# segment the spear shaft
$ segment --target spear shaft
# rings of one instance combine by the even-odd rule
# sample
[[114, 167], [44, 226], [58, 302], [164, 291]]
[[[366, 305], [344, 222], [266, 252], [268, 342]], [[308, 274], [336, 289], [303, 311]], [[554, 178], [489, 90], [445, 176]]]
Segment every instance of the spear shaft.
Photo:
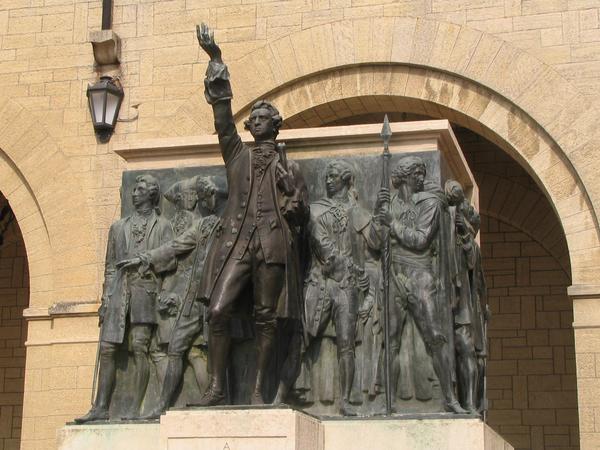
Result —
[[[390, 263], [391, 259], [390, 250], [390, 228], [383, 224], [382, 261], [383, 303], [384, 309], [384, 347], [385, 381], [386, 409], [386, 415], [392, 415], [391, 381], [390, 329], [389, 331], [390, 317]], [[382, 178], [381, 187], [389, 192], [390, 184], [389, 182], [390, 178], [389, 167], [391, 155], [389, 151], [389, 142], [392, 134], [387, 115], [385, 115], [384, 122], [381, 134], [384, 146], [382, 157]], [[390, 207], [389, 201], [381, 206], [389, 211]]]

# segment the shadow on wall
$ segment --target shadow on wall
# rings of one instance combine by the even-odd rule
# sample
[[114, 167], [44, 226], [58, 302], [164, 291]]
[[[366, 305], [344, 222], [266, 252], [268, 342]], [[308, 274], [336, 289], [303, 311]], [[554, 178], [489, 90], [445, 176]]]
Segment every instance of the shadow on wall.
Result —
[[29, 278], [27, 258], [24, 242], [17, 222], [7, 200], [0, 193], [0, 448], [7, 449], [19, 449], [22, 421], [25, 362], [26, 321], [23, 317], [23, 310], [29, 306]]

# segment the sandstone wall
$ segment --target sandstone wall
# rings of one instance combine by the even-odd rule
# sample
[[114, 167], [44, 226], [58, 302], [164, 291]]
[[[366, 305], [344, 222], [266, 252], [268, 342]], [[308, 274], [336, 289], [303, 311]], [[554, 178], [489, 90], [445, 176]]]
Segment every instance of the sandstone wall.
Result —
[[[569, 234], [570, 252], [578, 258], [576, 266], [579, 282], [594, 283], [600, 258], [593, 208], [600, 189], [597, 179], [598, 118], [593, 105], [598, 99], [600, 53], [599, 0], [292, 0], [273, 2], [246, 0], [171, 0], [167, 1], [115, 0], [114, 29], [123, 40], [121, 78], [126, 94], [121, 117], [132, 121], [120, 123], [110, 145], [99, 145], [94, 138], [85, 95], [86, 85], [96, 79], [88, 33], [100, 28], [101, 2], [78, 0], [2, 0], [0, 10], [0, 189], [12, 203], [23, 234], [31, 273], [28, 348], [23, 448], [52, 448], [56, 426], [88, 408], [97, 327], [94, 314], [99, 293], [108, 226], [118, 217], [120, 176], [126, 165], [112, 152], [113, 146], [142, 139], [208, 133], [213, 125], [199, 92], [207, 58], [198, 50], [193, 25], [204, 20], [214, 27], [227, 60], [234, 63], [250, 56], [260, 67], [265, 43], [275, 43], [263, 56], [285, 60], [278, 80], [306, 73], [319, 58], [309, 51], [330, 49], [309, 42], [325, 42], [323, 25], [331, 24], [343, 32], [333, 52], [340, 61], [367, 61], [393, 44], [386, 36], [398, 36], [401, 55], [404, 36], [413, 50], [412, 63], [445, 67], [450, 52], [464, 55], [455, 68], [500, 92], [499, 98], [514, 100], [523, 92], [522, 106], [535, 117], [535, 124], [511, 121], [523, 114], [482, 94], [476, 100], [472, 84], [453, 91], [456, 97], [469, 98], [468, 107], [478, 110], [486, 126], [471, 118], [466, 123], [478, 131], [502, 132], [527, 150], [515, 155], [533, 158], [534, 146], [519, 137], [547, 130], [550, 135], [535, 140], [539, 153], [534, 170], [535, 180], [554, 180], [550, 194]], [[588, 346], [582, 355], [581, 376], [588, 380], [584, 398], [600, 398], [600, 387], [589, 361], [599, 357], [596, 349]], [[236, 88], [260, 95], [273, 88], [251, 68], [247, 73], [237, 72]], [[407, 92], [416, 87], [426, 93], [432, 79], [437, 93], [443, 84], [426, 69], [408, 74]], [[350, 96], [378, 89], [373, 73], [365, 73], [351, 82]], [[418, 17], [419, 23], [404, 32], [386, 33], [395, 18]], [[592, 341], [600, 321], [588, 323], [578, 342]], [[428, 110], [421, 101], [391, 103], [391, 107]], [[586, 402], [585, 418], [593, 417], [600, 408], [600, 400]], [[292, 93], [316, 101], [316, 93], [301, 85]], [[598, 442], [598, 431], [587, 419], [585, 428], [591, 443]], [[291, 87], [278, 90], [283, 103], [292, 98]], [[374, 102], [360, 100], [361, 112], [376, 108]], [[556, 252], [561, 268], [565, 269], [564, 252]], [[522, 59], [539, 61], [539, 65], [518, 65]], [[441, 48], [429, 44], [440, 35]], [[563, 146], [568, 156], [553, 151]], [[294, 46], [285, 39], [294, 33]], [[235, 111], [247, 106], [241, 99]], [[485, 72], [493, 61], [495, 70]], [[420, 55], [432, 56], [424, 63]], [[346, 104], [357, 107], [351, 98]], [[440, 115], [448, 112], [436, 107]]]

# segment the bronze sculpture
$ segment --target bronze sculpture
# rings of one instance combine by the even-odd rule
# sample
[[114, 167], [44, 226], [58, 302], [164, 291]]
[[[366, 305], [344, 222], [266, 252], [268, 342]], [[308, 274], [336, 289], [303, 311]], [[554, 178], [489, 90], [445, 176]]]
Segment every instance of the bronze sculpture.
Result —
[[[133, 258], [119, 263], [122, 268], [131, 268], [146, 264], [157, 274], [183, 270], [179, 277], [171, 276], [175, 283], [169, 283], [169, 277], [165, 281], [165, 288], [171, 289], [163, 292], [162, 299], [174, 299], [177, 306], [176, 319], [169, 335], [168, 348], [168, 363], [165, 376], [162, 382], [160, 399], [156, 408], [144, 415], [142, 419], [156, 419], [169, 407], [182, 380], [184, 367], [184, 356], [194, 352], [193, 344], [200, 338], [204, 328], [204, 308], [199, 299], [199, 280], [203, 271], [206, 254], [219, 221], [218, 217], [213, 214], [215, 206], [216, 186], [208, 179], [195, 177], [194, 182], [198, 191], [198, 196], [203, 205], [201, 213], [186, 230], [174, 239], [156, 248], [140, 254]], [[206, 367], [202, 367], [201, 361], [192, 361], [199, 386], [206, 387]], [[192, 358], [200, 356], [192, 354]]]
[[365, 264], [369, 262], [376, 267], [376, 256], [372, 253], [377, 251], [380, 245], [378, 230], [370, 214], [358, 205], [354, 188], [354, 169], [346, 161], [334, 160], [327, 165], [325, 175], [327, 197], [311, 203], [310, 237], [311, 249], [311, 268], [307, 279], [305, 298], [305, 332], [312, 340], [321, 338], [331, 321], [336, 329], [333, 334], [336, 342], [341, 395], [339, 408], [342, 415], [357, 415], [350, 403], [350, 397], [355, 371], [355, 343], [358, 313], [364, 302], [370, 286], [370, 281], [365, 269]]
[[[201, 389], [200, 406], [234, 403], [263, 404], [275, 394], [274, 404], [286, 401], [316, 414], [373, 415], [384, 411], [477, 413], [485, 410], [485, 287], [476, 237], [479, 217], [458, 183], [450, 181], [442, 191], [443, 164], [440, 153], [422, 152], [437, 183], [427, 180], [424, 159], [384, 152], [386, 163], [397, 166], [391, 175], [384, 169], [383, 181], [393, 180], [394, 196], [385, 188], [378, 192], [379, 158], [368, 156], [287, 161], [284, 145], [275, 142], [282, 119], [274, 105], [262, 99], [253, 105], [245, 127], [253, 135], [254, 143], [244, 144], [236, 130], [231, 107], [232, 95], [228, 71], [210, 30], [204, 24], [196, 30], [199, 44], [210, 57], [205, 80], [205, 96], [212, 109], [225, 167], [156, 170], [162, 182], [172, 183], [165, 197], [176, 207], [169, 226], [166, 218], [151, 210], [157, 203], [158, 180], [147, 174], [136, 178], [134, 200], [135, 211], [111, 227], [101, 317], [104, 321], [100, 342], [100, 385], [93, 408], [76, 422], [108, 419], [109, 413], [139, 419], [156, 419], [171, 405], [196, 404]], [[128, 332], [133, 336], [133, 364], [125, 364], [115, 383], [116, 354]], [[230, 197], [221, 213], [215, 213], [217, 184], [222, 188], [226, 177]], [[198, 383], [183, 382], [186, 356]], [[148, 377], [148, 354], [156, 361], [157, 377]], [[111, 396], [115, 384], [120, 400], [111, 408]], [[384, 138], [386, 149], [392, 135], [388, 123]], [[308, 207], [308, 190], [317, 200]], [[145, 201], [141, 192], [145, 186], [150, 193]], [[122, 178], [134, 180], [135, 171]]]
[[[445, 325], [438, 310], [439, 306], [437, 284], [440, 273], [436, 273], [436, 256], [441, 247], [440, 234], [444, 204], [443, 193], [439, 187], [425, 183], [426, 169], [422, 159], [416, 156], [403, 157], [391, 174], [392, 183], [397, 192], [391, 199], [389, 191], [382, 189], [379, 195], [379, 203], [390, 202], [391, 211], [380, 210], [380, 221], [391, 228], [391, 267], [392, 271], [391, 296], [395, 303], [394, 313], [389, 316], [395, 320], [390, 320], [391, 332], [394, 348], [400, 348], [399, 342], [408, 313], [413, 318], [431, 356], [435, 373], [439, 380], [446, 410], [457, 413], [466, 413], [457, 400], [454, 392], [452, 356], [447, 347], [450, 338], [445, 331]], [[392, 377], [393, 386], [399, 373], [394, 373]]]
[[157, 179], [150, 174], [138, 176], [132, 195], [132, 200], [135, 210], [133, 214], [114, 223], [110, 228], [107, 249], [102, 302], [99, 312], [101, 326], [100, 337], [99, 381], [97, 395], [90, 412], [74, 421], [81, 423], [97, 420], [109, 420], [109, 408], [116, 376], [116, 352], [123, 343], [127, 343], [126, 328], [130, 334], [135, 364], [133, 372], [133, 386], [134, 390], [129, 418], [138, 418], [149, 377], [149, 366], [148, 355], [150, 342], [156, 323], [157, 300], [161, 287], [161, 279], [150, 272], [147, 264], [142, 265], [137, 271], [116, 266], [119, 261], [131, 258], [140, 253], [160, 246], [173, 238], [173, 231], [170, 222], [160, 214], [158, 207], [160, 196], [160, 188]]
[[485, 334], [486, 309], [485, 305], [485, 283], [481, 266], [481, 253], [475, 238], [479, 230], [480, 220], [479, 214], [465, 197], [462, 186], [454, 180], [448, 180], [445, 185], [445, 191], [450, 207], [451, 222], [450, 246], [451, 250], [450, 271], [453, 283], [452, 297], [455, 337], [457, 380], [459, 397], [462, 407], [473, 414], [484, 408], [484, 401], [481, 397], [481, 385], [487, 354], [487, 345]]
[[284, 167], [285, 157], [277, 151], [275, 140], [282, 120], [277, 110], [267, 101], [259, 101], [254, 105], [245, 126], [253, 136], [255, 144], [245, 145], [237, 133], [231, 109], [232, 95], [227, 68], [221, 59], [221, 51], [208, 27], [204, 24], [196, 29], [200, 45], [210, 58], [205, 81], [205, 97], [212, 106], [222, 155], [224, 160], [229, 188], [229, 198], [213, 243], [209, 251], [201, 282], [201, 296], [208, 301], [210, 386], [199, 403], [203, 405], [221, 404], [225, 398], [225, 373], [230, 346], [229, 322], [234, 308], [248, 286], [253, 285], [254, 314], [257, 348], [257, 372], [251, 403], [263, 404], [263, 383], [271, 355], [274, 350], [277, 318], [298, 318], [301, 289], [297, 255], [292, 247], [294, 222], [300, 220], [306, 214], [305, 195], [296, 185], [293, 164]]
[[[190, 178], [184, 179], [174, 185], [165, 193], [165, 197], [176, 204], [177, 209], [171, 220], [173, 224], [175, 235], [180, 236], [195, 224], [199, 232], [198, 248], [178, 260], [176, 273], [165, 278], [161, 300], [166, 297], [166, 301], [161, 302], [162, 310], [168, 311], [171, 297], [179, 305], [179, 310], [174, 314], [178, 318], [185, 297], [189, 291], [193, 279], [198, 277], [202, 270], [207, 246], [210, 242], [210, 234], [218, 218], [215, 214], [217, 202], [217, 187], [209, 177], [194, 176]], [[205, 306], [200, 304], [200, 315], [198, 319], [201, 323], [202, 329], [187, 352], [187, 360], [192, 367], [199, 388], [203, 391], [208, 384], [207, 361], [207, 343], [204, 337], [207, 332], [204, 325]], [[177, 319], [171, 318], [172, 322], [168, 338], [164, 340], [168, 344], [171, 337], [171, 331], [177, 323]], [[158, 384], [163, 385], [164, 375]], [[198, 251], [203, 252], [200, 256], [195, 255]], [[194, 224], [197, 220], [202, 222]]]

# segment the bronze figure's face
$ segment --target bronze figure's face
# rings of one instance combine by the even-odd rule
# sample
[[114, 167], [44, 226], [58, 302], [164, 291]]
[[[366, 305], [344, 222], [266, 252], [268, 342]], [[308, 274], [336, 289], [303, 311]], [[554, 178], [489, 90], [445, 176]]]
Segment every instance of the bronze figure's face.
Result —
[[406, 182], [411, 192], [420, 192], [424, 190], [425, 171], [423, 167], [418, 166], [406, 177]]
[[188, 188], [190, 189], [185, 189], [181, 191], [178, 195], [181, 208], [188, 211], [193, 211], [196, 206], [198, 200], [198, 196], [196, 190], [192, 188]]
[[247, 122], [247, 127], [255, 140], [262, 140], [273, 139], [276, 135], [271, 112], [266, 107], [253, 110]]
[[342, 190], [345, 186], [346, 182], [343, 178], [341, 171], [336, 167], [329, 167], [326, 173], [325, 181], [327, 194], [329, 198]]
[[420, 192], [424, 190], [425, 179], [426, 175], [426, 167], [422, 159], [417, 156], [406, 156], [400, 160], [396, 168], [392, 171], [391, 180], [394, 187], [399, 189], [402, 185], [410, 193]]
[[151, 207], [152, 203], [152, 190], [150, 189], [145, 181], [140, 181], [135, 184], [132, 195], [132, 200], [134, 207], [138, 208], [146, 205]]
[[202, 203], [203, 208], [210, 212], [214, 212], [216, 208], [216, 193], [214, 190], [209, 193], [206, 193], [206, 196], [202, 198], [201, 205]]

